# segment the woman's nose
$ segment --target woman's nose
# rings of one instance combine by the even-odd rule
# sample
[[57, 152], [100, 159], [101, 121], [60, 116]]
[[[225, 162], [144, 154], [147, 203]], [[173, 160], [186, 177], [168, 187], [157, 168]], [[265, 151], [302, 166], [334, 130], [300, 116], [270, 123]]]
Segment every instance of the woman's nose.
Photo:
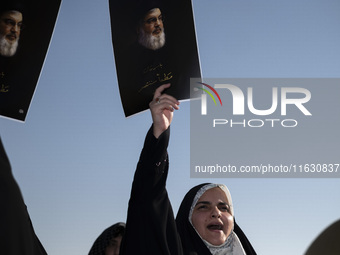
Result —
[[221, 213], [219, 209], [216, 207], [215, 206], [212, 210], [211, 215], [212, 218], [220, 218], [221, 217]]

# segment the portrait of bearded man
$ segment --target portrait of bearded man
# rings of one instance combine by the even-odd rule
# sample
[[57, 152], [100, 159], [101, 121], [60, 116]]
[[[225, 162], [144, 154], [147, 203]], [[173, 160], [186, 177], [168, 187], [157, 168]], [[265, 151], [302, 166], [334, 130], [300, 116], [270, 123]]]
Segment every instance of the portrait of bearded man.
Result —
[[164, 19], [161, 11], [158, 7], [153, 9], [149, 10], [145, 16], [144, 19], [140, 20], [138, 28], [138, 43], [146, 48], [153, 50], [157, 50], [163, 47], [165, 43], [165, 35], [164, 30], [163, 19]]
[[[187, 99], [190, 97], [189, 85], [190, 87], [190, 77], [200, 77], [200, 69], [192, 13], [191, 1], [166, 1], [154, 0], [144, 1], [132, 0], [123, 4], [116, 0], [111, 0], [110, 5], [112, 36], [120, 94], [125, 115], [129, 116], [148, 109], [148, 105], [153, 96], [154, 91], [162, 84], [171, 83], [171, 87], [166, 91], [180, 100]], [[122, 27], [122, 19], [126, 20], [126, 25]], [[178, 19], [178, 16], [183, 18]]]
[[25, 120], [42, 68], [46, 54], [52, 35], [61, 0], [52, 0], [48, 1], [40, 0], [33, 1], [17, 0], [1, 0], [0, 11], [0, 115], [15, 119], [22, 121]]
[[13, 56], [16, 52], [18, 47], [20, 35], [20, 33], [23, 27], [23, 16], [21, 12], [16, 10], [10, 10], [8, 11], [2, 12], [0, 15], [0, 55], [7, 57], [9, 57]]
[[24, 28], [23, 23], [23, 6], [19, 3], [14, 3], [10, 4], [6, 2], [0, 9], [0, 55], [6, 57], [13, 57], [16, 53], [18, 48], [21, 31]]
[[4, 1], [0, 7], [0, 114], [7, 113], [9, 107], [11, 108], [16, 102], [15, 98], [19, 94], [15, 92], [13, 88], [14, 80], [19, 78], [12, 78], [19, 76], [17, 65], [18, 59], [18, 53], [20, 37], [22, 31], [24, 27], [23, 21], [24, 13], [24, 7], [22, 3], [15, 1]]

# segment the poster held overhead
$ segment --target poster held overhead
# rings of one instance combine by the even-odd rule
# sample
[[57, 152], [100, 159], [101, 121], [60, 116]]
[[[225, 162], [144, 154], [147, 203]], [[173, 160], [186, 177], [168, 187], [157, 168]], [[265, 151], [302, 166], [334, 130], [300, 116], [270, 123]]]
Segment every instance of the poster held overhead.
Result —
[[52, 35], [61, 2], [61, 0], [44, 1], [42, 0], [26, 1], [6, 0], [0, 5], [0, 115], [2, 116], [21, 121], [25, 121], [38, 81], [49, 45]]
[[190, 78], [199, 78], [201, 75], [193, 15], [191, 0], [161, 1], [140, 1], [136, 0], [124, 1], [110, 0], [110, 10], [112, 38], [120, 94], [125, 116], [129, 116], [148, 109], [148, 104], [152, 99], [154, 91], [162, 84], [171, 83], [171, 87], [165, 92], [181, 100], [190, 99]]

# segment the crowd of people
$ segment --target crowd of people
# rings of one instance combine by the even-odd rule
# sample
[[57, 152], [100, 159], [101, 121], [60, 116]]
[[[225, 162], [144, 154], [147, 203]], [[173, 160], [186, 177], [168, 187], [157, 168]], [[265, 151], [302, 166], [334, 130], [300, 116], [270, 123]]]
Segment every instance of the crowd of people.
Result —
[[[224, 184], [204, 183], [191, 188], [183, 199], [175, 218], [166, 188], [166, 181], [169, 168], [167, 148], [169, 143], [170, 127], [175, 111], [179, 109], [179, 100], [162, 92], [171, 85], [166, 84], [159, 87], [155, 92], [153, 100], [149, 104], [153, 122], [151, 127], [147, 134], [134, 177], [126, 222], [119, 222], [106, 229], [95, 241], [88, 255], [125, 255], [142, 254], [195, 255], [251, 255], [256, 253], [252, 245], [235, 220], [234, 209], [230, 192]], [[1, 225], [0, 234], [0, 247], [3, 254], [13, 255], [26, 254], [31, 255], [48, 254], [36, 235], [19, 187], [13, 176], [11, 166], [0, 139], [0, 200], [4, 207], [0, 212]], [[339, 231], [339, 221], [322, 233], [310, 247], [307, 254], [318, 254], [312, 251], [327, 250], [329, 254], [338, 254], [340, 248], [336, 241], [336, 236]]]
[[[146, 136], [145, 143], [138, 163], [133, 182], [126, 223], [119, 222], [106, 229], [95, 241], [88, 255], [147, 254], [232, 254], [256, 254], [247, 238], [235, 221], [234, 212], [231, 196], [227, 187], [222, 184], [202, 184], [191, 189], [184, 198], [175, 219], [166, 189], [166, 181], [169, 167], [167, 149], [169, 141], [170, 127], [175, 110], [179, 110], [179, 102], [172, 96], [162, 93], [170, 84], [161, 85], [155, 92], [154, 98], [149, 104], [153, 121], [152, 125]], [[20, 190], [13, 177], [11, 167], [2, 143], [0, 143], [1, 183], [0, 200], [7, 205], [5, 210], [1, 210], [1, 246], [7, 254], [47, 254], [35, 233]], [[20, 238], [20, 245], [17, 244]]]
[[[166, 183], [169, 167], [167, 148], [169, 143], [170, 128], [174, 115], [174, 111], [179, 110], [179, 100], [163, 92], [172, 85], [170, 84], [163, 84], [156, 89], [152, 100], [149, 105], [153, 122], [151, 128], [147, 133], [142, 151], [137, 166], [133, 181], [126, 222], [119, 222], [104, 230], [102, 234], [95, 240], [88, 255], [133, 255], [137, 254], [182, 255], [251, 255], [256, 254], [255, 250], [245, 234], [236, 222], [231, 194], [224, 184], [203, 183], [190, 189], [183, 199], [176, 216], [174, 215], [166, 187]], [[13, 176], [11, 166], [0, 138], [0, 201], [3, 207], [0, 211], [0, 244], [1, 254], [14, 255], [38, 255], [47, 253], [36, 235], [19, 187]], [[5, 40], [12, 41], [19, 36], [22, 17], [16, 12], [10, 12], [1, 16], [1, 26], [5, 24], [12, 28]], [[312, 249], [317, 249], [332, 238], [321, 238], [316, 245], [311, 247], [308, 254], [313, 254]], [[161, 24], [163, 19], [157, 9], [157, 19], [149, 21]], [[333, 247], [331, 252], [339, 252], [339, 245], [327, 246]], [[332, 233], [339, 233], [339, 223], [335, 229], [331, 228]], [[14, 37], [14, 32], [19, 35]]]

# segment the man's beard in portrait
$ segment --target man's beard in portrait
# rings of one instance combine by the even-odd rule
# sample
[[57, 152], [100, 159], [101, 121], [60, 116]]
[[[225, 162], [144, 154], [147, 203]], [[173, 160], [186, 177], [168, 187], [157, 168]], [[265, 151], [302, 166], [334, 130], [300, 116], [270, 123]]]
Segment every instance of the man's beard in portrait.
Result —
[[146, 34], [144, 30], [141, 27], [139, 35], [138, 42], [145, 47], [152, 50], [157, 50], [163, 47], [165, 43], [165, 36], [164, 29], [162, 29], [161, 33], [159, 36], [155, 36], [151, 34]]
[[14, 43], [12, 43], [7, 41], [6, 36], [2, 35], [0, 35], [0, 55], [8, 57], [10, 57], [14, 55], [16, 53], [18, 45], [18, 36]]

